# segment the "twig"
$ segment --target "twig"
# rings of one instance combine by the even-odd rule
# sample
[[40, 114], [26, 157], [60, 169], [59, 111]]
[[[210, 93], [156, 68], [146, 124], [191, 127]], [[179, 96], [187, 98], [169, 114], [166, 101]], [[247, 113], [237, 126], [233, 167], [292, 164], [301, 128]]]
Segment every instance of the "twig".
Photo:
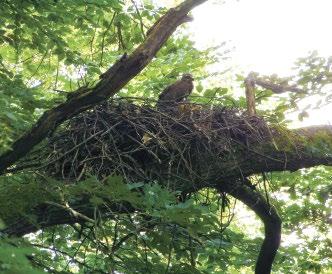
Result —
[[67, 203], [67, 205], [62, 205], [58, 203], [50, 201], [46, 201], [45, 204], [47, 204], [58, 207], [59, 208], [63, 209], [69, 212], [76, 218], [78, 218], [86, 221], [91, 223], [95, 223], [95, 220], [94, 220], [79, 212], [70, 207]]

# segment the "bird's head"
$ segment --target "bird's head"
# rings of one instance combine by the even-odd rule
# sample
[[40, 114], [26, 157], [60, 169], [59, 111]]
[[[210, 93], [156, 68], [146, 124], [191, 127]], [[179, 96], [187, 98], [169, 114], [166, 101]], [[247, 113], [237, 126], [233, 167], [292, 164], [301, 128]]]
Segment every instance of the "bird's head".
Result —
[[189, 81], [193, 81], [194, 79], [192, 75], [188, 73], [186, 73], [182, 75], [182, 80]]

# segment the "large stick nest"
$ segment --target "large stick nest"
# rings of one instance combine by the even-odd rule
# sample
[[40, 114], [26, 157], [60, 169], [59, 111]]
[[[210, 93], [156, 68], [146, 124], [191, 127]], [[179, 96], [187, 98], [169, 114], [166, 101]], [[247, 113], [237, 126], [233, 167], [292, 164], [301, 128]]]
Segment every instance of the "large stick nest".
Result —
[[247, 149], [271, 137], [271, 133], [263, 119], [255, 116], [249, 117], [237, 110], [218, 106], [214, 107], [194, 104], [184, 104], [171, 107], [162, 111], [152, 106], [151, 102], [140, 100], [114, 99], [79, 115], [70, 120], [68, 124], [52, 137], [44, 153], [42, 167], [50, 176], [72, 182], [77, 181], [88, 175], [94, 175], [100, 178], [110, 175], [121, 175], [129, 182], [140, 182], [155, 181], [170, 186], [179, 186], [183, 189], [184, 184], [197, 187], [223, 173], [238, 172], [234, 166], [234, 160], [239, 152]]

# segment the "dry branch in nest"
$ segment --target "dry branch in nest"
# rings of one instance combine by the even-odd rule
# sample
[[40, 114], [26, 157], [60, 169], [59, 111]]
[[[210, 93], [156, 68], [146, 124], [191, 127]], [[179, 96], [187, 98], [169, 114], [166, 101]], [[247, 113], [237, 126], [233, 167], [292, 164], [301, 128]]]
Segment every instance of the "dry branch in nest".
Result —
[[[210, 181], [217, 179], [215, 170], [224, 170], [223, 177], [231, 176], [234, 172], [239, 175], [235, 162], [237, 152], [247, 150], [263, 141], [271, 138], [271, 133], [264, 120], [256, 116], [249, 117], [236, 109], [229, 109], [217, 106], [213, 108], [202, 105], [184, 104], [172, 107], [163, 112], [154, 108], [148, 100], [113, 99], [79, 115], [71, 119], [65, 128], [59, 131], [51, 140], [41, 156], [43, 163], [40, 168], [46, 171], [48, 175], [71, 182], [78, 181], [89, 174], [102, 178], [109, 175], [121, 175], [129, 182], [146, 182], [157, 181], [174, 189], [196, 189]], [[224, 169], [219, 168], [224, 165]]]

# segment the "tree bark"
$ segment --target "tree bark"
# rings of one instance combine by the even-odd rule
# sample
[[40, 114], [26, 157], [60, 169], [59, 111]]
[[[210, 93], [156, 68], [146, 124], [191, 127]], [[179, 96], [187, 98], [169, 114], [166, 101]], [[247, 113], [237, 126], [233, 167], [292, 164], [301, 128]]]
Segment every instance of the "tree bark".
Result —
[[255, 97], [255, 81], [253, 73], [250, 73], [246, 78], [244, 82], [245, 86], [246, 101], [247, 105], [247, 109], [248, 115], [252, 116], [256, 114]]

